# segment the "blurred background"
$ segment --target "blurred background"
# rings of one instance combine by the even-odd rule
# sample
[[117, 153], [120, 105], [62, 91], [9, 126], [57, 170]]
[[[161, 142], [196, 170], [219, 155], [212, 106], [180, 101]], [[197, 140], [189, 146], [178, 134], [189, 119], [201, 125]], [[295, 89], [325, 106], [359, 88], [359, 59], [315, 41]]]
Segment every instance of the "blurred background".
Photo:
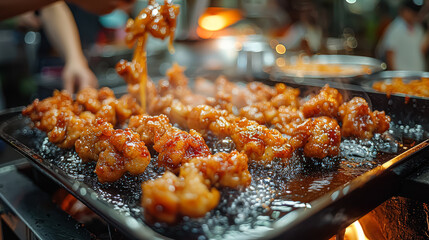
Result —
[[[148, 57], [149, 75], [153, 77], [162, 76], [174, 61], [187, 67], [187, 73], [190, 77], [216, 72], [232, 75], [237, 74], [244, 74], [250, 77], [265, 77], [281, 67], [290, 63], [289, 59], [294, 56], [319, 54], [356, 55], [377, 58], [386, 63], [379, 46], [388, 27], [396, 17], [400, 16], [403, 4], [402, 0], [322, 0], [316, 1], [244, 0], [236, 1], [214, 0], [173, 1], [181, 6], [175, 42], [176, 52], [171, 55], [167, 49], [167, 44], [159, 40], [151, 39], [148, 44]], [[0, 108], [8, 108], [27, 104], [36, 97], [50, 96], [53, 89], [62, 88], [61, 77], [64, 62], [47, 38], [40, 20], [40, 15], [37, 10], [0, 22], [0, 81], [3, 94]], [[114, 66], [121, 58], [130, 59], [133, 50], [127, 48], [124, 42], [125, 33], [124, 29], [127, 19], [136, 16], [142, 8], [147, 5], [147, 1], [138, 0], [131, 9], [119, 9], [107, 15], [97, 16], [84, 11], [73, 5], [69, 5], [77, 25], [84, 54], [88, 61], [89, 66], [96, 76], [100, 85], [114, 88], [121, 87], [124, 83], [115, 72]], [[411, 4], [413, 21], [422, 28], [425, 39], [428, 24], [424, 0], [415, 0], [406, 2]], [[423, 70], [427, 69], [426, 61], [422, 60]], [[394, 66], [384, 65], [381, 67], [393, 69]], [[423, 50], [423, 58], [428, 57]]]

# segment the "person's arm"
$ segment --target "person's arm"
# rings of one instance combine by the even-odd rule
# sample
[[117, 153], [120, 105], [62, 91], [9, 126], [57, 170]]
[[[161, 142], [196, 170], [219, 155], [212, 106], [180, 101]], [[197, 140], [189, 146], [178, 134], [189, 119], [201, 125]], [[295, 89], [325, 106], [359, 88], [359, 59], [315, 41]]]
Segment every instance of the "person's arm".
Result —
[[57, 51], [64, 57], [65, 65], [63, 72], [63, 77], [64, 89], [72, 93], [86, 87], [96, 87], [98, 84], [95, 76], [88, 66], [87, 61], [82, 51], [79, 35], [73, 16], [65, 2], [61, 1], [50, 5], [41, 10], [41, 18], [48, 37], [50, 41]]

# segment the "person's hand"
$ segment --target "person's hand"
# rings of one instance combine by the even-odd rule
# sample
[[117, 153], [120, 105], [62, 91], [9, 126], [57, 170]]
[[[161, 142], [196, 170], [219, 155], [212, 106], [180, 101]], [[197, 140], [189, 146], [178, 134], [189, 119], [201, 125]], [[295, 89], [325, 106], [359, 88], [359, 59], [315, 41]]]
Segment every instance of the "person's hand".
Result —
[[66, 0], [66, 2], [72, 3], [77, 5], [82, 8], [88, 11], [99, 15], [104, 14], [111, 13], [114, 9], [119, 8], [126, 8], [131, 5], [136, 1], [134, 0]]
[[64, 89], [71, 93], [74, 93], [87, 87], [94, 87], [94, 88], [98, 87], [98, 82], [96, 77], [92, 71], [89, 68], [86, 62], [76, 61], [68, 61], [64, 67], [62, 75]]

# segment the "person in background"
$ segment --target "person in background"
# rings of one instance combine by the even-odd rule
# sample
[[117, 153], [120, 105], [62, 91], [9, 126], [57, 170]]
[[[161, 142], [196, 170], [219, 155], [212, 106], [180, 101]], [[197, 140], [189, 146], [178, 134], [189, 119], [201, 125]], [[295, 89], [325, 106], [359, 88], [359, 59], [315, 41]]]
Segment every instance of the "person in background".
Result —
[[393, 70], [400, 70], [423, 71], [425, 70], [425, 59], [424, 54], [427, 52], [429, 45], [428, 39], [423, 28], [418, 20], [419, 11], [421, 7], [411, 0], [407, 0], [402, 3], [399, 11], [399, 15], [393, 20], [387, 28], [377, 47], [377, 56], [383, 60], [386, 61], [388, 69]]
[[322, 49], [323, 36], [323, 32], [322, 28], [320, 24], [320, 19], [319, 12], [314, 2], [306, 0], [305, 1], [293, 2], [295, 8], [298, 12], [298, 21], [292, 24], [284, 36], [279, 40], [284, 43], [288, 49], [295, 50], [302, 50], [308, 55], [312, 55], [318, 52]]
[[[57, 0], [0, 0], [0, 21], [23, 13], [40, 9], [43, 7], [59, 1], [60, 2], [64, 2]], [[119, 7], [124, 7], [129, 6], [133, 4], [135, 0], [68, 0], [65, 2], [74, 4], [88, 11], [99, 15], [108, 13]]]

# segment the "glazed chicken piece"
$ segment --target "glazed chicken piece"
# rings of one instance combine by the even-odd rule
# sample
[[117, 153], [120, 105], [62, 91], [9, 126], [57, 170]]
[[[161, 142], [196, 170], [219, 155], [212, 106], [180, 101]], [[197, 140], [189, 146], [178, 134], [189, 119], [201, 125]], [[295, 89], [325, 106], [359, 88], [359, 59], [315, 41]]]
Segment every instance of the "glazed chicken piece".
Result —
[[208, 156], [211, 154], [209, 149], [201, 135], [196, 131], [192, 129], [188, 133], [172, 126], [165, 115], [153, 116], [140, 115], [138, 116], [134, 116], [130, 121], [129, 127], [139, 133], [143, 141], [153, 145], [154, 150], [158, 152], [158, 164], [172, 170], [176, 170], [184, 163], [195, 157], [203, 157]]
[[341, 133], [340, 128], [336, 120], [332, 118], [326, 117], [317, 117], [319, 118], [308, 119], [303, 123], [296, 127], [289, 142], [293, 149], [302, 148], [305, 156], [310, 157], [318, 158], [333, 157], [338, 155], [340, 150], [341, 137]]
[[270, 99], [270, 103], [276, 108], [291, 106], [290, 107], [298, 108], [300, 105], [299, 100], [300, 102], [299, 94], [300, 96], [300, 90], [295, 88], [289, 87], [282, 83], [279, 83], [275, 85], [276, 94]]
[[303, 122], [304, 122], [305, 119], [302, 112], [295, 108], [291, 106], [285, 107], [286, 106], [282, 106], [277, 109], [277, 114], [271, 121], [272, 126], [283, 134], [289, 135], [289, 136], [293, 135], [293, 133], [296, 127]]
[[147, 217], [160, 221], [170, 223], [174, 223], [182, 216], [187, 216], [195, 218], [204, 216], [208, 212], [215, 208], [218, 204], [220, 199], [220, 192], [214, 188], [208, 188], [203, 177], [197, 169], [192, 167], [182, 168], [178, 177], [171, 172], [167, 172], [160, 178], [142, 183], [142, 198], [141, 203], [145, 211]]
[[246, 117], [247, 119], [256, 121], [257, 123], [267, 125], [265, 124], [270, 124], [273, 119], [278, 115], [278, 112], [276, 108], [269, 102], [265, 101], [266, 102], [260, 102], [253, 104], [252, 105], [243, 107], [240, 111], [239, 117]]
[[[240, 111], [239, 116], [258, 122], [260, 124], [269, 125], [273, 125], [277, 123], [282, 117], [277, 116], [280, 114], [279, 109], [288, 107], [295, 108], [299, 107], [299, 98], [300, 90], [288, 87], [284, 84], [280, 83], [281, 84], [276, 84], [275, 88], [276, 92], [273, 96], [269, 101], [260, 101], [256, 103], [243, 107]], [[290, 122], [284, 122], [281, 124], [287, 124]]]
[[326, 116], [334, 118], [338, 117], [338, 109], [343, 102], [343, 96], [339, 93], [337, 89], [331, 88], [327, 84], [320, 90], [319, 94], [313, 97], [302, 105], [301, 110], [303, 113], [305, 118], [308, 118], [322, 116]]
[[75, 149], [79, 156], [83, 162], [97, 161], [100, 153], [106, 149], [108, 144], [108, 137], [106, 137], [112, 133], [113, 127], [111, 123], [109, 123], [102, 119], [97, 119], [93, 124], [85, 129], [81, 134], [80, 138], [76, 141], [75, 145]]
[[173, 127], [166, 131], [163, 135], [155, 138], [155, 143], [153, 147], [159, 154], [158, 157], [158, 163], [162, 166], [164, 166], [169, 169], [174, 170], [181, 166], [184, 163], [195, 157], [205, 157], [211, 154], [209, 149], [201, 135], [193, 129], [190, 130], [189, 133]]
[[355, 137], [363, 139], [371, 139], [375, 133], [382, 133], [388, 130], [390, 126], [390, 117], [385, 115], [385, 111], [376, 111], [372, 112], [370, 109], [368, 104], [364, 98], [356, 97], [351, 100], [347, 102], [340, 106], [339, 111], [339, 115], [342, 122], [342, 126], [341, 131], [343, 137]]
[[85, 110], [89, 111], [95, 114], [97, 118], [102, 118], [114, 125], [118, 124], [121, 125], [133, 115], [142, 114], [142, 109], [135, 98], [128, 94], [124, 95], [118, 99], [116, 99], [113, 90], [105, 87], [98, 90], [91, 88], [87, 88], [82, 90], [78, 92], [76, 100], [77, 103], [83, 106]]
[[267, 101], [275, 94], [275, 90], [264, 84], [259, 82], [254, 82], [250, 83], [245, 86], [240, 86], [234, 83], [229, 81], [225, 76], [219, 76], [215, 82], [216, 91], [215, 96], [215, 103], [212, 105], [228, 111], [233, 114], [233, 108], [241, 109], [243, 107], [259, 102], [263, 101]]
[[143, 110], [138, 103], [136, 99], [129, 94], [126, 94], [122, 96], [115, 102], [115, 109], [116, 117], [119, 123], [122, 124], [126, 122], [131, 116], [143, 114]]
[[63, 111], [58, 115], [55, 127], [47, 133], [49, 141], [55, 144], [61, 148], [72, 148], [75, 144], [75, 143], [80, 137], [82, 133], [87, 127], [94, 119], [96, 117], [92, 113], [86, 112], [82, 113], [81, 116], [76, 116], [73, 112], [69, 111]]
[[238, 118], [231, 115], [226, 111], [215, 109], [209, 106], [197, 106], [190, 111], [188, 122], [188, 127], [194, 128], [201, 132], [206, 133], [207, 129], [220, 138], [230, 136], [239, 151], [243, 151], [248, 155], [250, 159], [268, 163], [275, 158], [288, 159], [291, 154], [291, 149], [287, 146], [286, 139], [283, 138], [280, 132], [274, 129], [270, 129], [265, 126], [244, 118]]
[[71, 96], [68, 92], [55, 90], [52, 97], [47, 98], [43, 100], [36, 99], [28, 106], [22, 111], [22, 115], [29, 117], [34, 123], [36, 127], [43, 131], [47, 132], [52, 130], [56, 124], [57, 118], [61, 112], [66, 111], [70, 111], [75, 114], [79, 114], [82, 110], [78, 104], [74, 103]]
[[215, 109], [207, 105], [200, 105], [193, 108], [189, 113], [187, 117], [187, 121], [185, 126], [194, 129], [204, 135], [206, 134], [208, 130], [211, 130], [216, 136], [223, 137], [229, 136], [231, 132], [229, 126], [231, 125], [226, 120], [224, 124], [222, 119], [228, 118], [229, 114], [227, 111], [223, 110]]
[[126, 34], [126, 43], [131, 49], [135, 42], [140, 38], [147, 34], [151, 34], [153, 37], [163, 39], [170, 37], [170, 44], [171, 46], [174, 38], [174, 34], [176, 26], [177, 17], [179, 13], [179, 6], [173, 4], [169, 1], [165, 0], [164, 5], [160, 5], [154, 0], [150, 0], [147, 7], [142, 10], [134, 20], [130, 18], [127, 22], [126, 27], [127, 36]]
[[133, 175], [137, 175], [143, 173], [151, 160], [150, 154], [143, 141], [141, 141], [139, 135], [133, 132], [129, 129], [124, 130], [120, 129], [107, 132], [108, 142], [109, 143], [104, 151], [100, 152], [95, 171], [98, 177], [98, 179], [101, 183], [108, 182], [114, 182], [127, 172]]
[[134, 85], [139, 84], [140, 80], [139, 76], [143, 73], [143, 66], [141, 66], [139, 62], [133, 61], [130, 62], [126, 60], [122, 59], [116, 64], [115, 69], [119, 76], [121, 76], [127, 84], [132, 85]]
[[216, 186], [236, 188], [245, 187], [249, 185], [251, 181], [251, 177], [247, 167], [247, 155], [234, 151], [230, 153], [219, 153], [205, 157], [198, 157], [194, 158], [180, 167], [180, 172], [179, 177], [168, 171], [160, 178], [146, 182], [142, 184], [142, 205], [148, 216], [164, 222], [171, 223], [177, 221], [180, 216], [201, 217], [218, 205], [220, 197], [220, 193], [214, 188], [210, 188], [210, 186]]
[[258, 124], [257, 122], [243, 118], [241, 119], [236, 119], [233, 123], [231, 138], [235, 144], [238, 151], [244, 151], [250, 159], [263, 162], [261, 163], [269, 163], [276, 158], [285, 160], [289, 159], [293, 151], [293, 150], [288, 144], [286, 139], [282, 136], [280, 132], [274, 129], [270, 129], [263, 125]]
[[167, 116], [162, 114], [157, 116], [141, 115], [131, 116], [128, 127], [140, 134], [141, 140], [145, 142], [146, 145], [150, 145], [154, 144], [154, 139], [158, 138], [164, 134], [168, 130], [172, 127]]
[[226, 187], [237, 188], [246, 187], [250, 185], [251, 181], [251, 176], [248, 170], [248, 159], [246, 154], [234, 150], [230, 153], [225, 153], [221, 152], [214, 155], [210, 155], [206, 157], [200, 157], [194, 158], [187, 163], [184, 164], [182, 168], [186, 168], [190, 166], [194, 167], [200, 171], [203, 174], [204, 178], [209, 180], [211, 185], [218, 187]]
[[97, 165], [95, 171], [101, 183], [108, 182], [112, 182], [118, 180], [126, 172], [136, 175], [143, 173], [150, 161], [150, 154], [143, 141], [141, 141], [138, 134], [129, 129], [121, 130], [122, 129], [115, 130], [111, 124], [101, 119], [97, 119], [91, 126], [86, 128], [81, 135], [81, 137], [76, 141], [75, 146], [76, 151], [83, 162], [92, 161], [97, 161]]

